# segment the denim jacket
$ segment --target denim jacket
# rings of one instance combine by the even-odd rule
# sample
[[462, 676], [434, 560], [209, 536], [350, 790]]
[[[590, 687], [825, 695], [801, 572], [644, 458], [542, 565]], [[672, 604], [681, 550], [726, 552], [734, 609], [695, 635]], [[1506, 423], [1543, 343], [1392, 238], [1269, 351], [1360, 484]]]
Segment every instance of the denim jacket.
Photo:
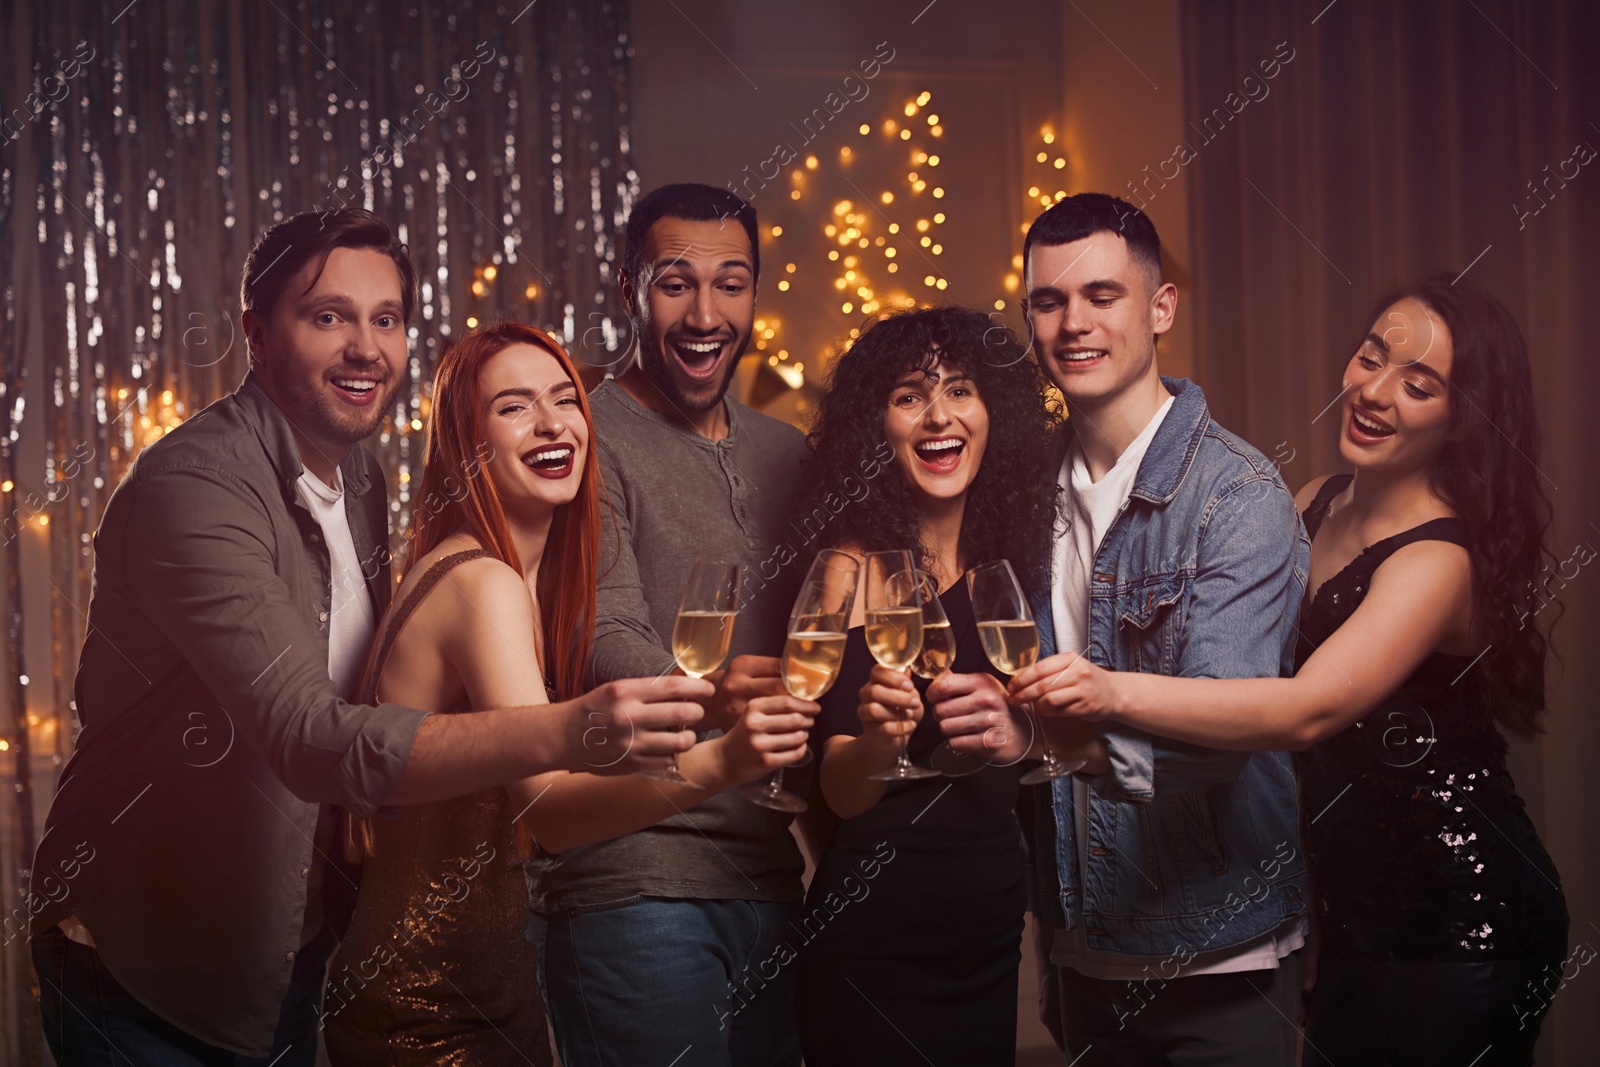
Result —
[[[1255, 941], [1306, 909], [1307, 888], [1292, 762], [1286, 752], [1221, 752], [1114, 726], [1101, 732], [1109, 747], [1111, 771], [1090, 781], [1087, 862], [1080, 896], [1071, 777], [1051, 782], [1051, 800], [1036, 794], [1034, 833], [1042, 919], [1061, 930], [1083, 923], [1089, 948], [1145, 956], [1210, 952]], [[1161, 379], [1175, 399], [1142, 461], [1129, 500], [1108, 528], [1093, 560], [1087, 655], [1103, 668], [1194, 677], [1275, 677], [1292, 673], [1295, 627], [1309, 567], [1309, 543], [1291, 497], [1266, 457], [1211, 421], [1201, 388], [1183, 379]], [[1053, 618], [1048, 594], [1036, 599], [1042, 656], [1054, 651]]]

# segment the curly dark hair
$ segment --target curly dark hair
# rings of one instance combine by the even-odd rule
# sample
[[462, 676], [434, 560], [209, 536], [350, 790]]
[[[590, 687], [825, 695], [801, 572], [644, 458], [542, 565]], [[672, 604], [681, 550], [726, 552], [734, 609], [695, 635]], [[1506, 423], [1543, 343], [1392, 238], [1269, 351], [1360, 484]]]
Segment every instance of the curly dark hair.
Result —
[[[1495, 719], [1504, 728], [1526, 738], [1542, 731], [1539, 720], [1545, 708], [1545, 661], [1549, 643], [1541, 626], [1523, 615], [1538, 615], [1537, 583], [1545, 566], [1556, 562], [1546, 543], [1552, 512], [1539, 467], [1542, 437], [1535, 408], [1530, 361], [1523, 335], [1512, 313], [1495, 296], [1442, 272], [1397, 289], [1378, 301], [1367, 321], [1373, 330], [1387, 309], [1402, 299], [1414, 298], [1436, 313], [1448, 327], [1453, 355], [1451, 376], [1451, 432], [1431, 471], [1431, 484], [1465, 524], [1472, 570], [1474, 613], [1490, 650], [1480, 664]], [[1559, 608], [1541, 621], [1547, 629], [1559, 615]]]
[[[808, 512], [881, 453], [885, 416], [893, 387], [906, 372], [931, 370], [941, 359], [968, 374], [989, 414], [989, 431], [981, 467], [967, 492], [958, 550], [961, 563], [967, 568], [1007, 558], [1027, 590], [1042, 591], [1048, 578], [1050, 532], [1057, 513], [1056, 470], [1060, 453], [1061, 412], [1046, 400], [1042, 373], [1012, 331], [980, 311], [957, 307], [935, 307], [889, 313], [871, 323], [835, 362], [808, 439], [812, 452], [802, 496]], [[909, 482], [891, 461], [866, 497], [837, 513], [823, 538], [827, 546], [853, 545], [864, 551], [914, 548], [922, 568], [931, 563]]]

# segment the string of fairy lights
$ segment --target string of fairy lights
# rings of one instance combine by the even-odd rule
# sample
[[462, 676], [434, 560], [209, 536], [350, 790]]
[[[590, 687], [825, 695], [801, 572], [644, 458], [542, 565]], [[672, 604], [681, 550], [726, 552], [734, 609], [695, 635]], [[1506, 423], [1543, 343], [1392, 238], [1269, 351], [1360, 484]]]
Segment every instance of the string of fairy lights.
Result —
[[[856, 323], [887, 309], [916, 307], [934, 300], [951, 285], [939, 263], [948, 251], [944, 235], [952, 207], [940, 177], [945, 121], [933, 106], [933, 93], [924, 89], [875, 122], [861, 122], [836, 153], [812, 153], [796, 159], [788, 175], [789, 201], [822, 207], [831, 198], [831, 210], [812, 212], [805, 223], [771, 222], [762, 232], [763, 260], [782, 262], [774, 294], [763, 298], [767, 309], [754, 323], [754, 349], [793, 390], [820, 379], [820, 373], [807, 374], [808, 362], [819, 373], [839, 346], [859, 336], [861, 325], [845, 325], [850, 319], [840, 319], [839, 337], [812, 355], [801, 355], [784, 336], [784, 321], [808, 319], [823, 311], [831, 318], [860, 316]], [[1066, 196], [1067, 162], [1052, 126], [1042, 126], [1024, 171], [1023, 215], [1027, 218]], [[1021, 289], [1022, 254], [1018, 250], [999, 280], [1002, 291], [1013, 296]], [[863, 184], [869, 172], [887, 177], [874, 192]], [[1005, 310], [1007, 298], [994, 299], [994, 309]]]

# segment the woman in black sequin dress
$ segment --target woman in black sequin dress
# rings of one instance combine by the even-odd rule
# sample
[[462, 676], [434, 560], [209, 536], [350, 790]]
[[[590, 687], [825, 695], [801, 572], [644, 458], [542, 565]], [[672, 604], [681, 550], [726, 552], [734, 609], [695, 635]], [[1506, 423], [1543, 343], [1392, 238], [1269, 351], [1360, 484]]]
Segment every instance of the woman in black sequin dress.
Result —
[[1540, 441], [1525, 343], [1512, 315], [1494, 298], [1441, 274], [1383, 299], [1345, 373], [1339, 451], [1355, 472], [1314, 481], [1298, 497], [1311, 542], [1311, 570], [1294, 678], [1254, 680], [1176, 679], [1104, 672], [1082, 660], [1047, 661], [1016, 680], [1016, 699], [1034, 699], [1042, 712], [1116, 722], [1219, 749], [1298, 749], [1305, 835], [1320, 913], [1320, 953], [1306, 1034], [1306, 1065], [1528, 1065], [1549, 999], [1539, 980], [1561, 969], [1569, 921], [1558, 875], [1506, 770], [1504, 732], [1532, 736], [1544, 709], [1545, 619], [1536, 593], [1550, 513], [1537, 468]]

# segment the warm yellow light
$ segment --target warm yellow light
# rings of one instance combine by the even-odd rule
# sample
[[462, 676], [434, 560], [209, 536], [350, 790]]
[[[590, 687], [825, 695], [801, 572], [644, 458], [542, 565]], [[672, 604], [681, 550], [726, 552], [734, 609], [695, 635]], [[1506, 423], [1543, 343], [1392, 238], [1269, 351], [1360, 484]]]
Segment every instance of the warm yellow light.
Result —
[[887, 119], [884, 124], [884, 131], [888, 133], [894, 133], [899, 126], [896, 121], [892, 119]]
[[1059, 170], [1064, 168], [1066, 164], [1064, 157], [1057, 157], [1052, 164], [1054, 168]]
[[928, 157], [927, 161], [930, 166], [938, 166], [940, 163], [940, 157], [937, 155], [933, 155]]
[[923, 91], [917, 98], [918, 105], [925, 106], [931, 99], [931, 93], [927, 91]]
[[880, 197], [882, 203], [886, 205], [891, 204], [894, 199], [893, 193], [890, 191], [884, 191]]
[[484, 296], [487, 291], [487, 287], [482, 280], [474, 280], [471, 286], [472, 293], [479, 297]]
[[818, 157], [814, 155], [808, 155], [805, 162], [806, 169], [816, 169], [819, 165]]
[[942, 211], [933, 215], [933, 221], [937, 224], [943, 224], [946, 220], [946, 216]]
[[1008, 273], [1004, 279], [1004, 286], [1008, 292], [1015, 292], [1018, 288], [1020, 279], [1016, 273]]
[[1049, 207], [1052, 203], [1052, 198], [1048, 195], [1044, 195], [1039, 198], [1042, 206]]
[[798, 265], [792, 262], [791, 263], [787, 263], [785, 269], [787, 273], [795, 273]]
[[919, 232], [926, 232], [929, 228], [929, 220], [925, 219], [918, 219], [916, 225], [916, 227]]
[[1024, 264], [1022, 253], [1018, 253], [1013, 256], [1012, 265], [1015, 269], [1020, 270], [1022, 269]]
[[768, 327], [763, 332], [763, 336], [768, 339], [772, 339], [775, 335], [776, 331], [773, 327]]
[[862, 135], [867, 135], [870, 131], [870, 125], [864, 123], [859, 126], [858, 131]]
[[931, 251], [934, 255], [938, 255], [942, 254], [942, 244], [936, 244], [932, 245]]
[[884, 236], [880, 236], [875, 238], [873, 243], [877, 246], [880, 247], [884, 246], [886, 242]]
[[847, 279], [841, 277], [835, 279], [835, 288], [841, 291], [845, 289], [847, 283]]
[[14, 481], [7, 479], [2, 483], [0, 483], [0, 492], [9, 493], [14, 489]]
[[781, 359], [788, 359], [789, 355], [788, 351], [780, 349], [777, 356]]
[[907, 182], [914, 183], [919, 180], [919, 174], [915, 171], [907, 173]]
[[927, 122], [930, 127], [939, 124], [939, 118], [937, 114], [929, 114], [927, 117]]
[[936, 198], [942, 198], [944, 195], [944, 189], [941, 187], [936, 187], [933, 191], [932, 195]]
[[912, 183], [913, 190], [921, 193], [926, 187], [926, 181], [918, 180]]
[[853, 268], [859, 264], [859, 258], [853, 254], [852, 255], [846, 256], [843, 261], [844, 266], [848, 268]]
[[791, 180], [798, 182], [803, 178], [803, 172], [797, 168], [791, 172]]
[[1036, 155], [1036, 162], [1043, 163], [1048, 161], [1048, 153], [1041, 151]]
[[849, 146], [843, 146], [840, 151], [841, 158], [847, 158], [851, 156], [852, 152]]
[[525, 299], [532, 300], [536, 298], [539, 292], [537, 284], [529, 284], [525, 290]]
[[887, 271], [890, 273], [894, 273], [898, 271], [898, 264], [892, 262], [887, 265]]
[[1006, 305], [1004, 299], [997, 299], [994, 303], [995, 310], [1004, 310]]
[[932, 275], [927, 275], [924, 279], [924, 284], [928, 286], [933, 286], [937, 279]]
[[8, 751], [10, 747], [9, 742], [4, 740], [0, 740], [0, 751]]
[[849, 200], [842, 200], [835, 204], [833, 211], [835, 215], [843, 215], [851, 209], [852, 205]]
[[[844, 279], [847, 282], [853, 282], [857, 276], [855, 270], [845, 270]], [[850, 261], [848, 258], [845, 262], [847, 266]], [[856, 257], [851, 257], [849, 258], [853, 259]]]
[[1040, 189], [1037, 185], [1029, 187], [1027, 194], [1030, 199], [1034, 198], [1040, 195]]
[[799, 200], [801, 197], [801, 192], [798, 190], [791, 190], [790, 196], [792, 200]]
[[493, 281], [497, 276], [498, 271], [496, 266], [492, 264], [485, 267], [483, 271], [483, 277], [489, 281]]
[[124, 387], [125, 388], [119, 388], [117, 392], [117, 396], [119, 400], [124, 399], [128, 396], [128, 389]]
[[1045, 144], [1049, 144], [1053, 143], [1055, 136], [1052, 127], [1047, 125], [1041, 128], [1042, 139]]
[[790, 283], [786, 280], [779, 280], [777, 288], [781, 291], [788, 291], [790, 287]]
[[780, 358], [776, 355], [770, 355], [768, 359], [769, 366], [777, 367]]
[[889, 247], [891, 248], [886, 248], [884, 254], [886, 258], [892, 259], [897, 254], [895, 248]]
[[1058, 190], [1055, 194], [1054, 199], [1058, 201], [1063, 199], [1067, 196], [1066, 192], [1062, 190]]
[[838, 231], [836, 226], [832, 224], [829, 224], [824, 227], [824, 232], [826, 236], [832, 237], [837, 235]]
[[478, 327], [479, 320], [475, 317], [468, 317], [466, 321], [466, 325], [468, 329], [472, 329]]
[[914, 102], [908, 102], [904, 108], [904, 114], [908, 117], [914, 116], [917, 110], [918, 105]]
[[890, 234], [897, 234], [900, 228], [898, 223], [891, 223], [888, 228]]
[[169, 389], [162, 392], [162, 403], [169, 406], [173, 404], [174, 400], [174, 392]]
[[948, 283], [946, 279], [941, 278], [936, 282], [936, 287], [941, 290], [943, 290], [947, 288]]
[[900, 139], [905, 140], [909, 140], [912, 132], [908, 129], [901, 130], [900, 135]]
[[852, 302], [846, 302], [842, 304], [842, 311], [847, 314], [852, 313], [854, 306]]
[[47, 527], [49, 524], [49, 516], [41, 514], [38, 518], [38, 525], [41, 527]]
[[830, 250], [827, 258], [832, 261], [835, 261], [839, 259], [839, 252], [836, 250]]
[[936, 137], [942, 137], [942, 126], [934, 126], [931, 130], [932, 135]]
[[919, 150], [914, 155], [913, 160], [915, 163], [920, 164], [925, 163], [928, 157], [927, 153]]
[[870, 299], [872, 292], [868, 287], [862, 286], [856, 289], [857, 295], [865, 300]]
[[925, 248], [930, 246], [932, 242], [931, 238], [927, 236], [920, 237], [920, 245]]
[[775, 237], [781, 236], [782, 232], [782, 226], [773, 225], [770, 231], [772, 236]]

